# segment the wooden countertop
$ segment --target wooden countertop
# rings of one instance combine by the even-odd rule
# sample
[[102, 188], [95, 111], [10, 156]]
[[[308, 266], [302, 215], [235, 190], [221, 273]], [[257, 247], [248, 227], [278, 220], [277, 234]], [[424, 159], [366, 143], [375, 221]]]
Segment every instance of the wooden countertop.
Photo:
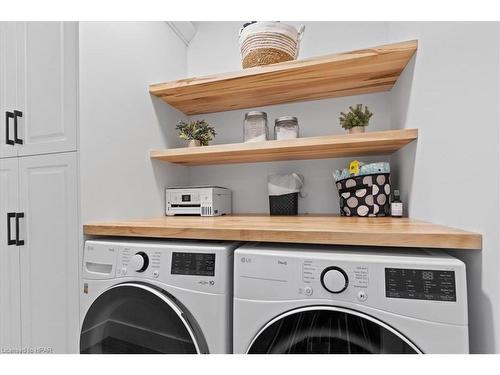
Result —
[[375, 246], [400, 247], [418, 247], [460, 249], [480, 250], [482, 246], [482, 234], [475, 233], [407, 218], [378, 217], [374, 218], [344, 217], [328, 215], [271, 216], [266, 215], [232, 215], [217, 217], [205, 217], [183, 216], [148, 218], [137, 220], [102, 222], [92, 222], [84, 225], [84, 234], [89, 235], [195, 239], [276, 242], [323, 244]]

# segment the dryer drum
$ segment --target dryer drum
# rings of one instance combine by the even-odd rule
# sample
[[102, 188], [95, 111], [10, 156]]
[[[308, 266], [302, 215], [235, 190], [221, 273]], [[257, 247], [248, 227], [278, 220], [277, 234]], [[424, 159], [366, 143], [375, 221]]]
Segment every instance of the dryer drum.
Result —
[[415, 354], [421, 352], [409, 340], [388, 326], [368, 316], [350, 310], [324, 306], [318, 306], [299, 309], [272, 320], [256, 337], [248, 350], [248, 354], [381, 354], [385, 353], [404, 354]]

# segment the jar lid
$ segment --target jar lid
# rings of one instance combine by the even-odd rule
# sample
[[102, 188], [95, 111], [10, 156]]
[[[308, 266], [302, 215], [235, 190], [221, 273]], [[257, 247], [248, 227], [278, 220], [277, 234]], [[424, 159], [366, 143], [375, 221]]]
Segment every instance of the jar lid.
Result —
[[245, 114], [245, 118], [250, 117], [256, 116], [260, 116], [266, 118], [267, 120], [267, 116], [266, 112], [258, 111], [251, 111]]
[[275, 124], [280, 123], [278, 122], [292, 121], [296, 123], [298, 122], [297, 117], [293, 116], [283, 116], [281, 117], [280, 117], [275, 120]]

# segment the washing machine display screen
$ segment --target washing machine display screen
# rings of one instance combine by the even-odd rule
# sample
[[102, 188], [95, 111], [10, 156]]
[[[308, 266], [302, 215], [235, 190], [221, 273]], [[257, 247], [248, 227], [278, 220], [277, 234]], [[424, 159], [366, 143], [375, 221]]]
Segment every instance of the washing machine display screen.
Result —
[[423, 300], [456, 301], [455, 275], [455, 271], [431, 270], [412, 269], [390, 268], [385, 268], [385, 275], [386, 297], [391, 298], [419, 299]]
[[215, 253], [195, 253], [177, 252], [173, 252], [172, 257], [172, 263], [171, 272], [172, 274], [183, 275], [210, 276], [215, 276]]

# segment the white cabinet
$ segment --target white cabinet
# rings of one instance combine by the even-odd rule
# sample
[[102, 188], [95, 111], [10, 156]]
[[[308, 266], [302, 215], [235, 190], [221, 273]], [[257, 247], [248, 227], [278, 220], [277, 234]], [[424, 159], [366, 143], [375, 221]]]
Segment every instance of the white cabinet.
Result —
[[19, 348], [21, 344], [20, 307], [20, 276], [19, 271], [20, 249], [15, 243], [15, 213], [19, 212], [18, 191], [18, 158], [12, 158], [10, 159], [0, 159], [0, 349], [5, 350], [11, 348]]
[[19, 200], [20, 212], [24, 213], [24, 222], [21, 226], [21, 238], [25, 243], [21, 250], [20, 260], [21, 278], [21, 302], [22, 342], [24, 347], [47, 347], [58, 353], [77, 352], [79, 316], [78, 299], [78, 218], [76, 153], [61, 153], [19, 159]]
[[19, 75], [20, 57], [19, 42], [20, 38], [19, 33], [21, 29], [22, 23], [16, 22], [0, 22], [0, 125], [0, 158], [17, 156], [18, 148], [18, 143], [15, 142], [14, 134], [15, 130], [13, 112], [20, 103], [20, 86]]
[[[0, 83], [1, 134], [0, 158], [19, 155], [31, 155], [72, 151], [77, 150], [77, 116], [78, 34], [76, 22], [0, 22], [1, 35], [0, 54], [2, 79]], [[10, 137], [6, 138], [8, 128]]]
[[[2, 348], [44, 348], [55, 353], [78, 352], [78, 328], [79, 322], [78, 295], [78, 212], [77, 189], [77, 153], [71, 152], [0, 160], [0, 187], [2, 193], [0, 197], [1, 273], [0, 296], [1, 320], [0, 341]], [[13, 213], [12, 218], [7, 220], [7, 213]], [[9, 245], [9, 238], [17, 243]]]
[[22, 101], [17, 109], [23, 113], [20, 123], [20, 136], [23, 140], [23, 145], [19, 149], [19, 155], [32, 155], [53, 152], [76, 151], [77, 115], [77, 45], [77, 22], [24, 22], [23, 27], [21, 41], [24, 52], [23, 59], [19, 65], [21, 69], [20, 80], [20, 86]]
[[78, 287], [79, 267], [78, 258], [79, 238], [77, 167], [77, 87], [78, 57], [77, 22], [0, 22], [0, 349], [5, 350], [31, 350], [40, 348], [57, 353], [78, 352], [79, 331]]

